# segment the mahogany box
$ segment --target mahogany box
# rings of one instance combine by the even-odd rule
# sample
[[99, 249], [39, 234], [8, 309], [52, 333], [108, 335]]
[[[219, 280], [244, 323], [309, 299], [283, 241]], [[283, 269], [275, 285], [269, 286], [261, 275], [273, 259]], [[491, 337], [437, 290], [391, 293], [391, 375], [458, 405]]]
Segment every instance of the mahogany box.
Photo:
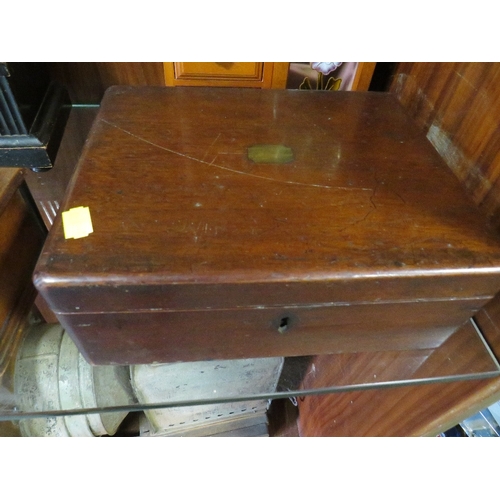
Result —
[[93, 231], [86, 236], [66, 239], [61, 214], [56, 218], [34, 273], [35, 285], [91, 364], [127, 364], [323, 354], [348, 351], [421, 349], [437, 347], [500, 290], [500, 238], [466, 195], [458, 180], [392, 95], [386, 93], [202, 88], [111, 87], [105, 95], [60, 211], [84, 206], [89, 208]]

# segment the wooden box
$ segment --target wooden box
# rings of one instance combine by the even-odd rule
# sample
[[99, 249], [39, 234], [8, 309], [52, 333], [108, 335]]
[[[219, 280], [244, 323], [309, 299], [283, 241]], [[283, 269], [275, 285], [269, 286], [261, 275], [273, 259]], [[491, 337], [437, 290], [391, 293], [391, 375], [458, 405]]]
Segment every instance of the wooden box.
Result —
[[456, 178], [391, 94], [379, 93], [190, 88], [112, 87], [105, 96], [61, 208], [89, 207], [94, 231], [86, 237], [65, 240], [60, 213], [51, 230], [34, 275], [35, 285], [90, 362], [127, 364], [321, 354], [336, 352], [437, 347], [500, 289], [500, 239], [465, 194]]

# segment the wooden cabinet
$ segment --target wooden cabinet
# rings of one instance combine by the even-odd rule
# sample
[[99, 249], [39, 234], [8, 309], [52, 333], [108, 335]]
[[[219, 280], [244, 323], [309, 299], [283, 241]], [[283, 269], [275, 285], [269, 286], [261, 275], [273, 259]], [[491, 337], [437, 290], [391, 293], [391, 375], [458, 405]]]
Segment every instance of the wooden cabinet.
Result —
[[206, 86], [229, 87], [272, 88], [285, 88], [288, 69], [288, 63], [268, 62], [163, 62], [166, 86]]

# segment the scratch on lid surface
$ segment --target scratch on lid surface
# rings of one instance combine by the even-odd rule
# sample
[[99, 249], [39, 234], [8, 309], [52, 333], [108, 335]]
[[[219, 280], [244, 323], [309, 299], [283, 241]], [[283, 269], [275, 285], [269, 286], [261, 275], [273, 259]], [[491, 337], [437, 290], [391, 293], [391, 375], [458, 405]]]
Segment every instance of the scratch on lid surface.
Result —
[[[337, 190], [354, 191], [374, 191], [370, 188], [353, 188], [307, 183], [303, 183], [294, 181], [290, 181], [257, 175], [233, 169], [216, 164], [215, 162], [218, 156], [217, 154], [211, 163], [202, 159], [196, 158], [160, 145], [128, 131], [119, 126], [101, 118], [100, 121], [123, 132], [124, 133], [138, 140], [160, 149], [205, 165], [227, 171], [237, 174], [260, 179], [270, 181], [293, 185], [299, 185], [309, 187]], [[218, 138], [218, 136], [215, 141], [211, 144], [214, 144]]]

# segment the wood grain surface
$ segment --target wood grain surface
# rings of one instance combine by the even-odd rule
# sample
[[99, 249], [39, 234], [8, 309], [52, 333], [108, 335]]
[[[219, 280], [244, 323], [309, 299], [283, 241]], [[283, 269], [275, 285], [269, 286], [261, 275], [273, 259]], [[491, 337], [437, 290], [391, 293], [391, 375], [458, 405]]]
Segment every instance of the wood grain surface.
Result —
[[[435, 436], [498, 400], [500, 396], [500, 380], [496, 377], [483, 380], [435, 383], [396, 388], [356, 391], [320, 396], [307, 396], [299, 401], [299, 434], [304, 437], [321, 436]], [[405, 353], [358, 353], [351, 356], [349, 370], [343, 372], [329, 362], [328, 357], [317, 356], [313, 362], [318, 380], [306, 380], [304, 386], [310, 388], [344, 383], [350, 379], [350, 370], [364, 373], [381, 369], [393, 371], [392, 377], [401, 377], [410, 370]], [[500, 355], [500, 315], [499, 300], [494, 300], [476, 316], [480, 327], [498, 359]], [[468, 343], [452, 336], [445, 350], [453, 360], [453, 370], [476, 370], [479, 366], [475, 363], [484, 358], [475, 358]], [[435, 374], [443, 373], [449, 361], [447, 356], [438, 353], [434, 359], [425, 359], [425, 352], [421, 351], [424, 358], [420, 369], [427, 371], [431, 362]], [[410, 376], [418, 376], [418, 370]]]
[[0, 376], [4, 373], [22, 338], [23, 328], [27, 325], [29, 312], [32, 307], [36, 294], [31, 278], [38, 256], [45, 238], [45, 234], [41, 227], [32, 207], [26, 202], [20, 190], [25, 188], [23, 172], [19, 169], [0, 169], [0, 323]]
[[[500, 169], [498, 116], [500, 103], [500, 65], [496, 63], [399, 63], [395, 68], [391, 90], [428, 138], [463, 185], [468, 195], [490, 219], [496, 228], [500, 230], [500, 185], [498, 181]], [[434, 384], [425, 386], [352, 393], [308, 398], [300, 408], [300, 423], [302, 436], [404, 436], [435, 435], [453, 426], [483, 408], [500, 399], [500, 382], [497, 378], [492, 380]], [[498, 358], [500, 351], [500, 296], [497, 296], [477, 314], [476, 318]], [[380, 363], [393, 363], [388, 354], [378, 359]], [[363, 355], [359, 354], [359, 363], [371, 361]], [[323, 376], [329, 376], [329, 368], [325, 366]]]
[[498, 126], [498, 118], [500, 111], [500, 63], [400, 63], [395, 72], [391, 90], [423, 130], [450, 168], [455, 173], [476, 203], [480, 207], [500, 230], [500, 157], [499, 153], [500, 139], [500, 130]]
[[[432, 129], [429, 137], [452, 169], [456, 172], [472, 197], [498, 228], [500, 217], [500, 197], [498, 193], [498, 110], [500, 74], [498, 64], [470, 63], [399, 63], [396, 69], [392, 91], [426, 134]], [[302, 405], [301, 418], [303, 435], [338, 436], [371, 435], [434, 435], [454, 425], [461, 420], [500, 398], [500, 384], [494, 380], [429, 385], [425, 387], [414, 387], [316, 397], [308, 408], [317, 407], [313, 415]], [[85, 70], [79, 62], [80, 68], [67, 68], [79, 82], [73, 94], [81, 102], [99, 102], [104, 90], [94, 62]], [[496, 298], [476, 316], [499, 356], [500, 298]], [[378, 358], [380, 363], [394, 362], [388, 354]], [[158, 65], [155, 80], [161, 84], [161, 69]], [[133, 83], [121, 81], [112, 78], [113, 83]], [[365, 358], [360, 354], [360, 363]]]
[[[500, 238], [466, 197], [458, 181], [392, 96], [380, 93], [342, 93], [233, 89], [115, 87], [107, 92], [61, 209], [89, 205], [95, 231], [85, 239], [65, 240], [58, 216], [35, 273], [35, 284], [88, 357], [95, 362], [117, 362], [121, 352], [123, 363], [245, 357], [268, 355], [307, 355], [354, 347], [353, 336], [370, 329], [386, 343], [387, 335], [419, 335], [442, 333], [441, 341], [497, 292], [500, 267]], [[248, 158], [249, 147], [277, 145], [294, 153], [282, 163], [270, 159], [260, 164]], [[279, 324], [285, 320], [291, 324], [286, 336], [279, 336]], [[349, 342], [339, 347], [332, 330]], [[103, 342], [107, 350], [99, 350], [95, 343]]]
[[[47, 229], [51, 228], [54, 220], [59, 211], [63, 199], [81, 153], [85, 141], [98, 110], [98, 107], [73, 107], [70, 113], [56, 158], [52, 169], [38, 174], [29, 170], [24, 172], [26, 182]], [[49, 323], [57, 323], [57, 318], [41, 295], [37, 294], [35, 305], [45, 321]]]
[[79, 159], [83, 146], [98, 110], [96, 107], [76, 107], [71, 110], [65, 129], [54, 165], [50, 170], [38, 173], [26, 170], [25, 174], [26, 182], [32, 194], [47, 228], [50, 229], [58, 212]]
[[99, 104], [107, 88], [114, 85], [154, 85], [161, 86], [165, 85], [162, 62], [63, 62], [58, 63], [47, 63], [51, 78], [58, 80], [67, 86], [73, 104]]

